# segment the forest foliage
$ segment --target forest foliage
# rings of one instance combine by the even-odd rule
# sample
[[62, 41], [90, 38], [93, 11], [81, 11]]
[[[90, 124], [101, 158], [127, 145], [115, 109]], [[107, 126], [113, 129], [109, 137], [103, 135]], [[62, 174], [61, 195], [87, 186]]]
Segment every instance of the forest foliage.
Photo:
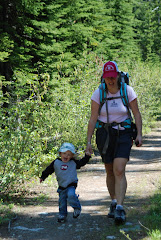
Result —
[[[1, 150], [0, 155], [1, 162], [0, 169], [0, 188], [1, 192], [12, 189], [33, 176], [38, 175], [41, 168], [44, 164], [55, 158], [60, 144], [65, 141], [73, 142], [79, 152], [85, 149], [87, 125], [90, 114], [90, 96], [100, 82], [101, 72], [103, 63], [108, 60], [115, 60], [118, 64], [120, 70], [130, 72], [130, 85], [134, 87], [138, 97], [139, 104], [143, 119], [143, 129], [145, 133], [154, 123], [155, 119], [159, 116], [161, 103], [160, 97], [161, 93], [161, 71], [160, 67], [161, 57], [161, 27], [160, 23], [161, 7], [160, 1], [116, 0], [61, 0], [6, 0], [0, 2], [0, 101], [1, 107], [0, 112], [1, 116], [0, 121], [1, 130], [0, 139]], [[94, 138], [92, 144], [95, 148]]]

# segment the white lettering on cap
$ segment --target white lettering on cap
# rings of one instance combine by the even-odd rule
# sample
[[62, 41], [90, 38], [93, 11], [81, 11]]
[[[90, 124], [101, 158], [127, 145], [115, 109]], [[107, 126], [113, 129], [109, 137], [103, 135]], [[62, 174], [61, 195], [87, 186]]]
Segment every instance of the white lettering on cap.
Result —
[[113, 66], [112, 65], [108, 65], [107, 67], [106, 65], [105, 71], [115, 71]]

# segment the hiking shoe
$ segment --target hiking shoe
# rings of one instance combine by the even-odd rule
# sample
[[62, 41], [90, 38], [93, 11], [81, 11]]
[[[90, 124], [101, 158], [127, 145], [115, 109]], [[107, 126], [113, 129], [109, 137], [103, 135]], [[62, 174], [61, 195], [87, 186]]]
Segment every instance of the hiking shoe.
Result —
[[119, 208], [118, 206], [117, 210], [116, 208], [114, 214], [115, 224], [117, 224], [117, 225], [125, 223], [126, 219], [126, 213], [123, 208]]
[[114, 218], [114, 214], [116, 207], [117, 203], [111, 203], [110, 208], [110, 210], [108, 214], [108, 218]]
[[79, 209], [74, 209], [73, 216], [73, 218], [77, 218], [81, 213], [81, 210]]
[[62, 215], [59, 215], [58, 220], [56, 220], [60, 223], [64, 223], [66, 220], [66, 216]]

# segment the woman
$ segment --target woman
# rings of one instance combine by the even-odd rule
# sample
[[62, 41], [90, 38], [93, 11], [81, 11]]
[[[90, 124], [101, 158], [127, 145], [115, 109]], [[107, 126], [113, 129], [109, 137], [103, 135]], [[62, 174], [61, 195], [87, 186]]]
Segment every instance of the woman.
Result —
[[[105, 81], [106, 87], [107, 97], [112, 98], [109, 100], [107, 100], [107, 107], [105, 102], [99, 114], [100, 100], [100, 96], [99, 88], [95, 90], [91, 98], [91, 116], [88, 125], [87, 140], [87, 144], [86, 151], [92, 153], [91, 139], [98, 119], [102, 124], [101, 128], [97, 129], [96, 136], [96, 142], [103, 161], [105, 165], [105, 169], [107, 174], [106, 180], [107, 186], [110, 196], [112, 200], [110, 207], [110, 211], [108, 215], [109, 218], [114, 218], [117, 225], [126, 221], [126, 214], [123, 207], [123, 203], [127, 187], [127, 183], [125, 174], [125, 170], [127, 162], [128, 162], [132, 145], [131, 129], [124, 127], [120, 124], [129, 118], [129, 112], [127, 108], [123, 103], [120, 97], [120, 91], [118, 82], [119, 72], [116, 62], [112, 61], [109, 61], [103, 65], [103, 76], [102, 76]], [[139, 148], [142, 144], [142, 121], [140, 112], [138, 107], [136, 94], [133, 89], [133, 88], [127, 85], [127, 91], [129, 106], [132, 111], [134, 116], [137, 129], [137, 136], [135, 141]], [[109, 137], [108, 147], [104, 148], [107, 137], [108, 135]], [[108, 114], [106, 113], [108, 108]], [[107, 122], [109, 123], [107, 128]], [[104, 149], [106, 149], [104, 154]]]

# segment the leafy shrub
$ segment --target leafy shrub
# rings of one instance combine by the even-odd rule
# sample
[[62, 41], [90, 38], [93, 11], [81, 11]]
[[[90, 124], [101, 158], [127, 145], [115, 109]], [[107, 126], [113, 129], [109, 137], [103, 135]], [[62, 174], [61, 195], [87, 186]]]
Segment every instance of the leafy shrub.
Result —
[[[90, 99], [93, 92], [100, 84], [100, 78], [102, 71], [102, 60], [98, 58], [93, 54], [89, 54], [88, 58], [86, 57], [80, 61], [80, 65], [68, 77], [54, 73], [50, 78], [47, 73], [42, 76], [29, 75], [18, 72], [15, 81], [10, 85], [14, 90], [14, 94], [7, 97], [0, 95], [0, 102], [8, 101], [9, 106], [7, 109], [1, 108], [1, 115], [0, 124], [2, 127], [0, 137], [1, 150], [0, 155], [1, 160], [0, 171], [0, 192], [13, 190], [14, 189], [18, 190], [18, 186], [26, 180], [30, 179], [33, 175], [39, 175], [42, 167], [57, 157], [59, 146], [64, 142], [72, 142], [76, 147], [79, 152], [84, 151], [86, 144], [86, 137], [88, 121], [90, 116]], [[146, 63], [136, 62], [133, 64], [129, 62], [118, 63], [119, 69], [124, 71], [128, 71], [131, 76], [130, 85], [133, 86], [138, 96], [138, 100], [143, 120], [143, 131], [144, 133], [152, 126], [157, 116], [161, 102], [160, 96], [161, 92], [161, 84], [156, 84], [156, 78], [158, 83], [160, 82], [160, 69], [156, 67], [150, 66]], [[96, 147], [95, 142], [95, 137], [93, 137], [93, 146]]]
[[151, 129], [150, 128], [154, 126], [155, 121], [159, 115], [160, 114], [159, 110], [161, 105], [161, 101], [160, 97], [161, 91], [161, 71], [160, 67], [156, 65], [154, 66], [145, 62], [135, 62], [133, 65], [130, 61], [130, 63], [125, 63], [125, 64], [121, 66], [124, 71], [128, 71], [131, 77], [130, 81], [130, 85], [133, 87], [137, 94], [138, 98], [139, 109], [140, 109], [142, 115], [143, 125], [143, 133], [147, 132]]

